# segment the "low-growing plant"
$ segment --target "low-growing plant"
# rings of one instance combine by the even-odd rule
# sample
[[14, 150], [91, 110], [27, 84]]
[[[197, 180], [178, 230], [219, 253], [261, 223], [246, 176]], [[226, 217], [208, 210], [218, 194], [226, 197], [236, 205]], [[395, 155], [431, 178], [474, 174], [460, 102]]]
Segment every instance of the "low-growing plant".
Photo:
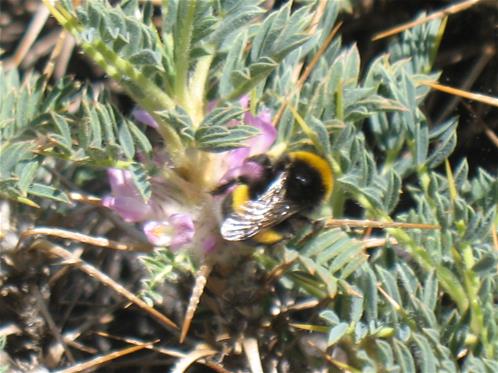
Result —
[[[456, 144], [457, 116], [442, 123], [430, 123], [421, 107], [430, 89], [427, 84], [440, 76], [432, 67], [446, 23], [438, 19], [405, 31], [390, 44], [389, 49], [363, 69], [356, 45], [343, 46], [336, 22], [341, 1], [303, 2], [294, 7], [289, 3], [267, 14], [257, 3], [239, 0], [211, 1], [164, 1], [160, 6], [131, 0], [114, 5], [100, 1], [87, 1], [76, 7], [69, 1], [44, 1], [52, 16], [75, 38], [82, 51], [128, 94], [136, 108], [126, 113], [113, 104], [109, 92], [99, 92], [89, 83], [79, 84], [69, 77], [51, 85], [44, 76], [0, 69], [0, 194], [20, 211], [37, 208], [38, 219], [18, 225], [18, 235], [28, 225], [48, 225], [46, 210], [63, 214], [80, 208], [73, 194], [101, 194], [96, 204], [114, 211], [113, 218], [133, 224], [140, 241], [155, 246], [154, 252], [140, 257], [147, 274], [142, 278], [141, 296], [149, 305], [161, 307], [175, 321], [188, 305], [181, 291], [173, 298], [164, 288], [179, 287], [201, 270], [198, 282], [208, 282], [209, 300], [198, 307], [186, 345], [193, 349], [201, 340], [220, 355], [210, 360], [234, 369], [248, 369], [242, 358], [235, 364], [231, 357], [237, 343], [256, 338], [265, 372], [272, 363], [278, 369], [319, 371], [328, 367], [342, 371], [498, 372], [497, 297], [496, 207], [498, 200], [498, 180], [481, 169], [470, 177], [467, 161], [451, 165], [448, 159]], [[224, 241], [220, 235], [220, 198], [210, 193], [230, 176], [238, 175], [249, 156], [278, 149], [295, 150], [307, 149], [322, 155], [330, 163], [334, 177], [333, 195], [312, 216], [323, 223], [307, 225], [285, 242], [268, 248]], [[349, 218], [352, 210], [356, 219], [378, 222], [382, 230], [354, 229], [354, 221], [334, 227], [331, 219]], [[112, 193], [106, 193], [101, 179], [106, 170]], [[99, 179], [99, 189], [89, 192], [84, 186]], [[217, 272], [211, 289], [208, 274]], [[164, 339], [165, 347], [171, 347], [172, 339]], [[163, 308], [166, 301], [179, 305]], [[229, 336], [215, 342], [225, 331]]]

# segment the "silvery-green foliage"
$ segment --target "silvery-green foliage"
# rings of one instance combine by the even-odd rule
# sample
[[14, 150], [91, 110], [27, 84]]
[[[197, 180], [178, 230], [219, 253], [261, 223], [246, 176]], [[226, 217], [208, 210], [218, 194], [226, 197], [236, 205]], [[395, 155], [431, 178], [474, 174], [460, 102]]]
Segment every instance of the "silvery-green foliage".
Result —
[[[268, 14], [255, 3], [242, 0], [166, 1], [161, 9], [162, 29], [151, 23], [152, 7], [148, 2], [127, 1], [115, 6], [101, 1], [86, 1], [76, 10], [68, 0], [54, 8], [60, 12], [56, 18], [76, 37], [84, 52], [121, 84], [133, 100], [153, 116], [168, 150], [196, 149], [213, 153], [235, 148], [257, 133], [252, 126], [226, 126], [244, 113], [237, 100], [245, 95], [276, 113], [285, 100], [286, 107], [278, 123], [278, 143], [293, 149], [314, 146], [332, 162], [335, 176], [335, 190], [330, 202], [321, 213], [343, 218], [347, 201], [362, 207], [363, 218], [439, 224], [440, 230], [420, 230], [386, 229], [386, 245], [367, 252], [359, 235], [336, 228], [304, 233], [289, 242], [281, 251], [267, 251], [255, 257], [269, 271], [283, 262], [292, 263], [279, 282], [295, 299], [316, 299], [321, 306], [309, 311], [308, 325], [327, 334], [328, 347], [347, 351], [345, 364], [353, 371], [440, 372], [498, 372], [497, 252], [493, 246], [491, 230], [496, 228], [496, 206], [498, 202], [498, 182], [496, 177], [481, 170], [471, 177], [466, 160], [454, 166], [446, 163], [456, 144], [457, 117], [431, 126], [420, 107], [429, 89], [421, 82], [439, 77], [431, 68], [444, 27], [438, 19], [405, 32], [390, 47], [390, 53], [378, 57], [361, 71], [361, 57], [355, 45], [342, 46], [340, 35], [335, 37], [298, 92], [294, 75], [308, 65], [336, 23], [339, 2], [328, 1], [312, 35], [308, 33], [317, 4], [311, 0], [291, 11], [290, 4]], [[16, 72], [0, 73], [1, 195], [29, 203], [36, 196], [67, 203], [67, 198], [58, 186], [40, 183], [47, 171], [41, 166], [49, 160], [86, 167], [120, 167], [132, 170], [142, 195], [150, 195], [146, 168], [136, 161], [136, 155], [150, 156], [152, 147], [141, 129], [112, 106], [106, 96], [96, 99], [91, 89], [77, 87], [66, 80], [47, 90], [39, 78], [30, 78], [22, 85]], [[150, 273], [146, 295], [152, 304], [158, 297], [153, 288], [159, 281], [176, 279], [176, 271], [193, 270], [168, 253], [161, 252], [144, 261]], [[409, 209], [395, 213], [402, 192], [414, 201]], [[67, 107], [76, 95], [82, 100], [77, 112]], [[289, 328], [280, 332], [287, 338], [300, 333]], [[218, 101], [217, 109], [207, 111], [207, 101]]]
[[[1, 192], [4, 197], [16, 199], [22, 202], [32, 204], [31, 196], [48, 198], [61, 202], [69, 202], [65, 193], [56, 185], [47, 185], [46, 180], [47, 173], [43, 166], [48, 159], [56, 159], [70, 162], [76, 165], [87, 165], [97, 167], [111, 167], [121, 165], [128, 167], [136, 175], [137, 185], [145, 197], [149, 192], [148, 182], [140, 176], [144, 171], [142, 165], [135, 161], [136, 152], [140, 151], [144, 156], [150, 156], [152, 148], [147, 138], [137, 125], [121, 114], [104, 98], [100, 101], [93, 97], [92, 89], [81, 88], [65, 79], [50, 89], [42, 90], [43, 81], [41, 77], [30, 76], [22, 84], [16, 71], [5, 72], [0, 70], [0, 90], [2, 97], [0, 107], [0, 140], [2, 144], [0, 151], [0, 174]], [[70, 107], [76, 96], [81, 97], [82, 103], [78, 110], [73, 112]]]

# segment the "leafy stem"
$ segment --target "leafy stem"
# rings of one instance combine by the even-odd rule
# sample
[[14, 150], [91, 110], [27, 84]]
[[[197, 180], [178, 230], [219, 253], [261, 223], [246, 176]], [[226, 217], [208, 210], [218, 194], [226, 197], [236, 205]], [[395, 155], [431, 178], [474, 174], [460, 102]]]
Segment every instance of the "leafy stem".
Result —
[[173, 100], [141, 72], [135, 68], [133, 64], [121, 57], [111, 49], [100, 39], [95, 39], [89, 42], [81, 40], [82, 27], [78, 22], [75, 16], [70, 14], [60, 6], [56, 8], [50, 4], [48, 0], [43, 1], [61, 25], [75, 36], [80, 42], [81, 47], [87, 55], [91, 57], [97, 64], [105, 70], [107, 74], [120, 83], [137, 104], [152, 115], [159, 125], [159, 131], [166, 142], [170, 153], [174, 155], [173, 159], [176, 159], [183, 154], [183, 145], [176, 131], [157, 113], [162, 111], [174, 109], [174, 104]]
[[190, 65], [190, 57], [193, 31], [195, 14], [197, 6], [197, 0], [188, 0], [179, 2], [179, 5], [177, 19], [177, 33], [175, 36], [174, 56], [176, 69], [175, 85], [175, 90], [176, 96], [182, 106], [186, 106], [188, 99], [187, 83], [188, 79], [188, 73]]
[[212, 53], [199, 59], [192, 77], [190, 89], [190, 94], [192, 103], [189, 111], [193, 119], [194, 127], [200, 123], [204, 114], [203, 111], [205, 92], [206, 83], [209, 76], [210, 67], [214, 57], [214, 53]]

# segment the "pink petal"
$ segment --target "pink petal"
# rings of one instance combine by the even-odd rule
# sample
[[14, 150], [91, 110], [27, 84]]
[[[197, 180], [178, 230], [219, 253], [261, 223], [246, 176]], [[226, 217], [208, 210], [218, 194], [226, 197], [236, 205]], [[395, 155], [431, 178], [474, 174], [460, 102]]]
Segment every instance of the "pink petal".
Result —
[[232, 168], [224, 175], [220, 181], [220, 185], [227, 183], [242, 176], [243, 176], [247, 179], [252, 180], [258, 180], [263, 174], [264, 170], [263, 166], [259, 163], [251, 161], [246, 159], [240, 166]]
[[143, 221], [149, 215], [150, 211], [150, 207], [141, 201], [135, 198], [125, 197], [117, 197], [107, 196], [102, 199], [102, 205], [111, 209], [121, 216], [125, 221], [130, 222], [136, 222]]
[[137, 107], [135, 107], [132, 111], [132, 116], [137, 120], [157, 130], [158, 126], [158, 125], [154, 118], [146, 111]]
[[[227, 170], [220, 181], [223, 182], [236, 178], [243, 174], [253, 175], [257, 178], [257, 173], [262, 171], [261, 168], [254, 164], [250, 165], [246, 164], [245, 160], [251, 156], [263, 153], [270, 149], [276, 138], [277, 134], [276, 128], [272, 125], [270, 111], [264, 110], [256, 116], [249, 113], [244, 114], [244, 122], [260, 130], [260, 134], [248, 139], [243, 147], [227, 152], [224, 160], [224, 164]], [[248, 106], [248, 102], [244, 97], [240, 100], [242, 105]]]
[[170, 217], [170, 221], [174, 228], [174, 234], [170, 245], [171, 249], [176, 250], [180, 248], [185, 245], [189, 244], [192, 240], [194, 236], [195, 230], [194, 224], [191, 216], [187, 214], [182, 214], [178, 213], [180, 214], [175, 214]]
[[252, 161], [248, 160], [250, 161], [245, 161], [241, 167], [240, 168], [240, 175], [250, 179], [258, 180], [259, 179], [263, 176], [264, 168], [262, 164]]
[[240, 168], [243, 164], [245, 160], [249, 157], [250, 153], [250, 148], [246, 147], [235, 149], [228, 152], [225, 158], [225, 163], [228, 169], [225, 174], [222, 178], [222, 180], [229, 180], [238, 177], [240, 174]]
[[272, 125], [270, 116], [268, 112], [263, 111], [260, 115], [254, 116], [250, 113], [246, 113], [244, 116], [244, 122], [260, 130], [260, 134], [253, 137], [247, 141], [247, 145], [250, 147], [251, 151], [250, 150], [251, 155], [263, 153], [267, 151], [275, 141], [277, 134], [277, 129]]
[[249, 95], [245, 95], [241, 97], [240, 96], [239, 102], [242, 108], [247, 109], [248, 109], [249, 105], [249, 100], [250, 102]]
[[113, 194], [134, 195], [138, 192], [133, 182], [132, 175], [130, 171], [124, 170], [111, 168], [107, 170], [108, 178]]
[[143, 226], [143, 230], [147, 238], [153, 245], [158, 246], [169, 246], [171, 242], [172, 236], [172, 228], [168, 221], [164, 221], [160, 222], [156, 221], [149, 221]]
[[168, 246], [173, 250], [177, 250], [190, 243], [191, 243], [194, 236], [195, 230], [194, 224], [191, 215], [178, 213], [172, 215], [163, 221], [150, 221], [145, 224], [143, 228], [145, 234], [151, 243], [157, 246]]
[[144, 220], [151, 210], [149, 205], [145, 201], [132, 181], [132, 177], [129, 171], [117, 169], [107, 169], [109, 181], [111, 187], [112, 195], [104, 197], [102, 201], [103, 206], [110, 208], [120, 215], [124, 220], [131, 222], [135, 222]]

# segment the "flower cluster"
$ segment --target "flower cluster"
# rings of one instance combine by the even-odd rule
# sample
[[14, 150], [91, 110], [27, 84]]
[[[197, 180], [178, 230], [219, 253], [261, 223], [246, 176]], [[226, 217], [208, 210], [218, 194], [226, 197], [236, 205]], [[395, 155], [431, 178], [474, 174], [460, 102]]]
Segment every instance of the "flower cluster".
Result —
[[[103, 205], [113, 210], [128, 222], [140, 223], [145, 234], [150, 243], [156, 246], [164, 246], [174, 250], [189, 248], [199, 248], [203, 254], [214, 251], [221, 241], [219, 233], [216, 200], [202, 185], [194, 185], [190, 182], [177, 177], [170, 179], [171, 172], [165, 172], [158, 176], [154, 176], [151, 181], [152, 195], [148, 201], [144, 200], [133, 182], [131, 173], [127, 170], [109, 169], [108, 175], [112, 193], [102, 199]], [[256, 115], [246, 112], [243, 117], [244, 124], [253, 126], [259, 130], [259, 134], [246, 141], [243, 147], [225, 152], [211, 155], [207, 160], [212, 165], [203, 165], [212, 171], [211, 179], [221, 184], [243, 175], [247, 177], [257, 177], [261, 171], [258, 164], [250, 161], [249, 157], [267, 151], [275, 140], [277, 132], [271, 121], [270, 111], [264, 109]], [[150, 115], [142, 110], [136, 109], [133, 113], [135, 118], [153, 128], [157, 128], [157, 124]], [[241, 106], [247, 110], [249, 100], [245, 97], [241, 99]], [[169, 163], [162, 163], [161, 167], [170, 168]], [[237, 125], [240, 123], [230, 123], [230, 125]]]

